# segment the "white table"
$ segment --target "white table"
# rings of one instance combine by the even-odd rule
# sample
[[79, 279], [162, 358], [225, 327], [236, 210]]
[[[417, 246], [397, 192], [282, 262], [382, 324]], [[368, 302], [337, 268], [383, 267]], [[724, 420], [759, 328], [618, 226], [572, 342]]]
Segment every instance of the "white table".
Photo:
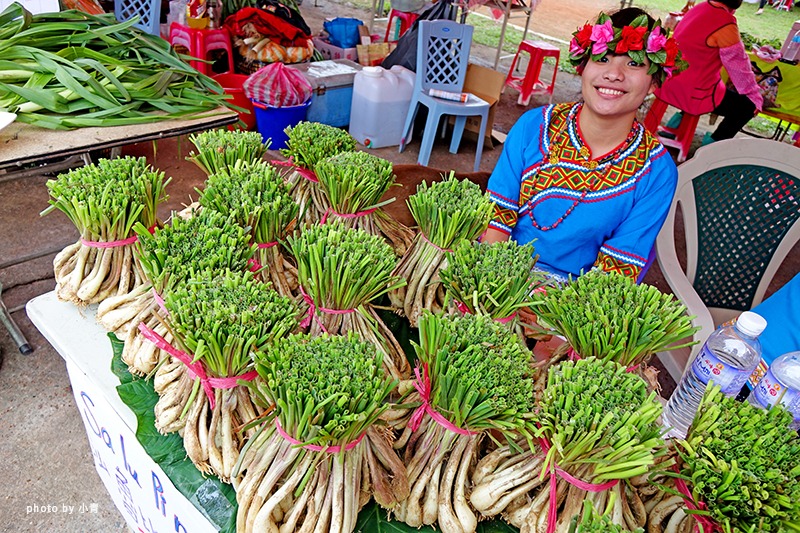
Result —
[[96, 305], [82, 311], [70, 303], [60, 302], [53, 291], [32, 299], [26, 306], [28, 317], [43, 335], [65, 360], [74, 396], [84, 423], [97, 472], [115, 504], [133, 532], [151, 533], [160, 532], [195, 533], [212, 533], [219, 530], [192, 503], [178, 491], [164, 472], [147, 454], [135, 437], [137, 423], [135, 415], [119, 398], [116, 388], [121, 382], [111, 371], [112, 348], [105, 331], [95, 320]]

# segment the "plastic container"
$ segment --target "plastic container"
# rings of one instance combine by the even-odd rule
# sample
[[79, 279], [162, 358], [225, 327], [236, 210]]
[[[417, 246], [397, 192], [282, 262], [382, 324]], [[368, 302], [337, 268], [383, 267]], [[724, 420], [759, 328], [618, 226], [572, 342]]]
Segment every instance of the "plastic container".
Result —
[[[240, 118], [246, 125], [246, 130], [255, 130], [257, 124], [254, 107], [252, 102], [244, 93], [242, 85], [249, 76], [229, 73], [225, 73], [212, 76], [212, 78], [220, 84], [224, 90], [224, 93], [233, 97], [228, 101], [233, 105], [246, 109], [249, 113], [238, 111]], [[239, 129], [239, 125], [232, 125], [227, 127], [231, 130]]]
[[360, 64], [344, 59], [338, 59], [293, 65], [293, 67], [302, 73], [312, 86], [311, 104], [308, 110], [306, 118], [309, 122], [316, 122], [336, 127], [348, 127], [351, 117], [351, 107], [353, 96], [353, 87], [355, 75], [363, 68]]
[[285, 148], [288, 137], [284, 131], [287, 127], [294, 126], [305, 119], [307, 110], [310, 105], [310, 100], [302, 104], [295, 106], [279, 107], [271, 107], [263, 103], [254, 100], [252, 102], [255, 108], [255, 112], [258, 130], [262, 137], [264, 143], [271, 139], [270, 149], [276, 150]]
[[415, 73], [401, 66], [397, 65], [388, 70], [378, 67], [365, 67], [355, 77], [354, 82], [349, 133], [360, 143], [368, 148], [377, 148], [400, 145], [404, 127], [415, 85]]
[[797, 61], [800, 57], [800, 29], [794, 33], [794, 34], [789, 42], [785, 52], [783, 55], [783, 59], [789, 62]]
[[758, 407], [768, 409], [779, 402], [793, 415], [794, 421], [790, 427], [796, 431], [800, 426], [800, 351], [795, 351], [780, 356], [773, 361], [766, 374], [759, 382], [748, 398], [748, 402]]
[[734, 324], [720, 328], [711, 334], [689, 369], [685, 371], [680, 383], [670, 398], [662, 414], [663, 426], [670, 428], [669, 436], [673, 437], [684, 438], [693, 420], [709, 380], [720, 386], [723, 393], [730, 397], [736, 396], [760, 361], [761, 347], [758, 337], [766, 327], [766, 319], [752, 312], [743, 312]]

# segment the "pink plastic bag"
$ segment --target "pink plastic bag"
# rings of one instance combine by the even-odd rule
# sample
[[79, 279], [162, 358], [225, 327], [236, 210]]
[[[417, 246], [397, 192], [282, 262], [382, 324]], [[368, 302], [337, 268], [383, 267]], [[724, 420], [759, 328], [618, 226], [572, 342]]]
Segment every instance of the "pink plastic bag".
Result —
[[282, 63], [274, 63], [260, 69], [251, 75], [243, 84], [243, 89], [246, 96], [252, 100], [258, 101], [273, 107], [285, 107], [303, 104], [310, 99], [313, 89], [311, 85], [301, 72], [291, 67], [287, 67]]

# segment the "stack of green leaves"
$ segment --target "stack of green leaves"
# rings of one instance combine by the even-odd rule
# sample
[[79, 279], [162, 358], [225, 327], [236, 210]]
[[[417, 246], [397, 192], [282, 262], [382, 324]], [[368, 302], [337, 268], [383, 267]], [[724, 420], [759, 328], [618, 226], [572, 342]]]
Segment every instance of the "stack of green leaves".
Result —
[[[132, 227], [139, 222], [149, 229], [157, 225], [156, 207], [168, 198], [163, 191], [169, 180], [164, 181], [164, 174], [151, 169], [144, 158], [125, 157], [111, 160], [101, 159], [98, 163], [73, 170], [47, 182], [51, 205], [41, 214], [46, 214], [56, 209], [65, 213], [79, 231], [83, 241], [112, 242], [128, 239], [133, 235]], [[123, 296], [142, 282], [144, 277], [132, 257], [132, 244], [103, 248], [88, 246], [79, 241], [63, 250], [55, 259], [54, 266], [59, 298], [83, 305], [100, 302], [111, 295]]]
[[232, 131], [224, 129], [209, 130], [189, 136], [191, 141], [197, 149], [197, 153], [191, 152], [187, 159], [192, 161], [209, 176], [228, 169], [240, 162], [261, 162], [265, 150], [269, 148], [269, 143], [265, 144], [260, 133], [241, 130]]
[[152, 234], [140, 223], [135, 227], [139, 240], [137, 247], [139, 263], [149, 283], [141, 285], [136, 298], [108, 299], [98, 309], [97, 320], [108, 329], [116, 329], [129, 320], [122, 356], [132, 373], [148, 375], [168, 354], [158, 350], [153, 344], [145, 341], [138, 330], [139, 323], [143, 323], [163, 336], [171, 336], [154, 313], [158, 308], [153, 290], [159, 295], [169, 294], [177, 286], [207, 270], [223, 270], [244, 271], [253, 254], [248, 235], [230, 218], [211, 210], [204, 210], [188, 219], [173, 216], [171, 225], [158, 229]]
[[425, 311], [420, 319], [420, 344], [414, 346], [418, 360], [416, 389], [423, 404], [411, 417], [406, 432], [410, 434], [404, 457], [411, 485], [411, 495], [395, 512], [398, 519], [413, 527], [438, 521], [442, 531], [452, 531], [455, 525], [466, 533], [474, 533], [478, 519], [471, 509], [466, 497], [467, 472], [478, 459], [480, 438], [485, 434], [495, 438], [488, 430], [497, 430], [513, 441], [521, 436], [530, 436], [533, 406], [531, 355], [506, 328], [485, 315], [449, 315], [437, 316]]
[[594, 356], [604, 361], [614, 361], [630, 368], [647, 361], [654, 354], [669, 347], [673, 349], [694, 344], [693, 342], [673, 347], [669, 345], [692, 335], [700, 327], [692, 327], [692, 316], [687, 316], [685, 306], [671, 295], [662, 293], [655, 287], [642, 284], [638, 285], [626, 277], [616, 273], [591, 272], [561, 287], [548, 288], [546, 295], [537, 293], [533, 298], [533, 307], [542, 326], [550, 328], [567, 339], [573, 350], [582, 357]]
[[318, 163], [341, 153], [356, 151], [356, 140], [344, 130], [319, 123], [302, 122], [286, 130], [288, 137], [286, 148], [279, 151], [289, 159], [291, 164], [300, 169], [290, 174], [287, 179], [293, 196], [301, 209], [304, 225], [310, 225], [318, 223], [330, 206], [327, 198], [319, 186], [315, 172]]
[[705, 504], [710, 512], [709, 517], [726, 532], [782, 532], [800, 530], [800, 439], [790, 427], [793, 416], [778, 403], [769, 410], [760, 409], [746, 402], [737, 402], [721, 393], [719, 387], [709, 383], [685, 442], [679, 440], [678, 449], [683, 460], [681, 474], [688, 484], [695, 502]]
[[594, 469], [581, 479], [598, 482], [628, 478], [643, 474], [654, 464], [654, 449], [662, 443], [660, 426], [655, 422], [663, 410], [655, 392], [649, 392], [644, 380], [617, 363], [591, 357], [576, 361], [567, 361], [550, 368], [547, 383], [540, 405], [540, 436], [545, 438], [550, 445], [543, 472], [549, 472], [550, 466], [556, 464], [568, 472], [578, 464], [595, 463]]
[[0, 84], [0, 110], [16, 113], [18, 121], [46, 128], [64, 130], [82, 127], [125, 126], [174, 119], [211, 111], [228, 104], [223, 91], [218, 83], [194, 69], [175, 52], [167, 41], [134, 28], [137, 18], [118, 23], [113, 14], [93, 15], [74, 10], [33, 15], [17, 4], [11, 4], [0, 16], [0, 49], [7, 63], [4, 68], [7, 72]]
[[[174, 288], [165, 298], [165, 306], [169, 314], [165, 320], [175, 338], [175, 347], [184, 352], [192, 360], [184, 361], [195, 375], [194, 386], [177, 397], [162, 396], [156, 406], [156, 413], [167, 412], [175, 404], [187, 418], [182, 432], [188, 456], [203, 472], [213, 471], [224, 481], [229, 481], [247, 435], [237, 434], [237, 428], [257, 418], [258, 414], [249, 397], [248, 387], [241, 386], [242, 380], [255, 379], [255, 373], [247, 375], [253, 368], [253, 354], [267, 349], [273, 342], [288, 335], [298, 327], [299, 311], [293, 300], [280, 296], [265, 284], [255, 281], [251, 272], [216, 271], [208, 270]], [[199, 367], [208, 378], [231, 378], [227, 384], [203, 383]], [[157, 418], [157, 425], [164, 423]]]
[[[377, 491], [381, 486], [376, 480], [396, 485], [405, 475], [398, 459], [384, 461], [380, 454], [395, 455], [390, 446], [372, 427], [388, 406], [384, 401], [397, 384], [385, 376], [382, 370], [382, 356], [373, 345], [351, 335], [313, 337], [294, 335], [282, 340], [255, 356], [257, 370], [261, 379], [257, 387], [270, 404], [275, 404], [274, 418], [267, 421], [239, 467], [248, 469], [237, 491], [238, 504], [237, 531], [333, 531], [352, 533], [358, 512], [365, 502], [362, 490]], [[291, 512], [273, 513], [282, 501]]]
[[[394, 337], [369, 303], [405, 283], [392, 274], [396, 264], [396, 258], [392, 249], [382, 238], [357, 229], [346, 229], [336, 224], [313, 226], [288, 239], [291, 250], [297, 261], [299, 283], [307, 303], [312, 306], [309, 311], [311, 335], [319, 335], [325, 332], [332, 334], [345, 334], [351, 331], [358, 333], [362, 339], [374, 342], [384, 354], [383, 363], [389, 375], [398, 380], [408, 377], [409, 369], [404, 353]], [[330, 310], [344, 312], [331, 314]]]
[[522, 246], [513, 241], [500, 242], [485, 244], [475, 241], [462, 240], [456, 247], [453, 254], [448, 258], [448, 265], [439, 273], [448, 294], [467, 312], [473, 314], [486, 314], [495, 319], [505, 319], [515, 314], [518, 309], [530, 305], [529, 294], [541, 284], [544, 278], [531, 272], [539, 256], [534, 256], [534, 247], [530, 244]]
[[251, 242], [256, 246], [256, 260], [263, 269], [258, 276], [262, 280], [271, 282], [273, 286], [281, 295], [292, 297], [297, 287], [297, 270], [284, 258], [285, 251], [280, 243], [292, 230], [296, 224], [299, 208], [291, 196], [280, 174], [271, 166], [264, 162], [237, 161], [236, 163], [210, 176], [200, 194], [199, 202], [204, 208], [214, 210], [233, 218], [236, 224], [247, 229], [252, 236]]
[[[345, 152], [317, 163], [316, 173], [330, 206], [326, 221], [341, 223], [344, 227], [362, 229], [373, 235], [382, 235], [388, 240], [399, 256], [403, 255], [413, 239], [413, 232], [384, 213], [380, 207], [395, 200], [381, 202], [381, 198], [393, 184], [395, 179], [392, 169], [392, 163], [364, 152]], [[343, 217], [338, 215], [358, 215], [351, 217]]]
[[413, 326], [417, 326], [422, 309], [437, 311], [444, 301], [444, 290], [439, 279], [439, 272], [446, 264], [448, 251], [462, 240], [475, 240], [483, 234], [487, 227], [494, 205], [486, 194], [482, 193], [478, 185], [467, 180], [458, 180], [452, 172], [447, 178], [428, 187], [424, 181], [418, 188], [417, 193], [408, 198], [408, 205], [420, 231], [398, 266], [397, 274], [408, 282], [408, 286], [390, 293], [390, 299], [393, 305], [407, 316]]

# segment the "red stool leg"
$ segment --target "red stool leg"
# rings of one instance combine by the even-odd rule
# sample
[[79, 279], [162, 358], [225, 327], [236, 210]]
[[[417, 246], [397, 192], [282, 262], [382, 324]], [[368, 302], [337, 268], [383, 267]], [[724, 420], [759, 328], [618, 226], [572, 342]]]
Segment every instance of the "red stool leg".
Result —
[[684, 113], [676, 137], [680, 144], [679, 148], [678, 163], [685, 161], [692, 143], [697, 125], [699, 121], [699, 116]]
[[667, 108], [667, 104], [656, 97], [651, 105], [651, 106], [645, 119], [644, 126], [651, 134], [655, 135], [658, 129], [660, 123]]
[[393, 8], [390, 12], [387, 24], [387, 28], [385, 37], [384, 42], [390, 42], [390, 40], [389, 39], [392, 27], [392, 23], [395, 17], [395, 11]]
[[516, 88], [515, 82], [519, 79], [513, 75], [514, 70], [521, 50], [518, 48], [511, 65], [511, 67], [508, 73], [502, 89], [500, 94], [502, 94], [507, 86], [511, 86]]
[[525, 106], [529, 104], [535, 85], [538, 81], [543, 60], [543, 57], [538, 49], [534, 48], [529, 51], [531, 57], [524, 78], [522, 82], [522, 86], [518, 100], [518, 104]]

